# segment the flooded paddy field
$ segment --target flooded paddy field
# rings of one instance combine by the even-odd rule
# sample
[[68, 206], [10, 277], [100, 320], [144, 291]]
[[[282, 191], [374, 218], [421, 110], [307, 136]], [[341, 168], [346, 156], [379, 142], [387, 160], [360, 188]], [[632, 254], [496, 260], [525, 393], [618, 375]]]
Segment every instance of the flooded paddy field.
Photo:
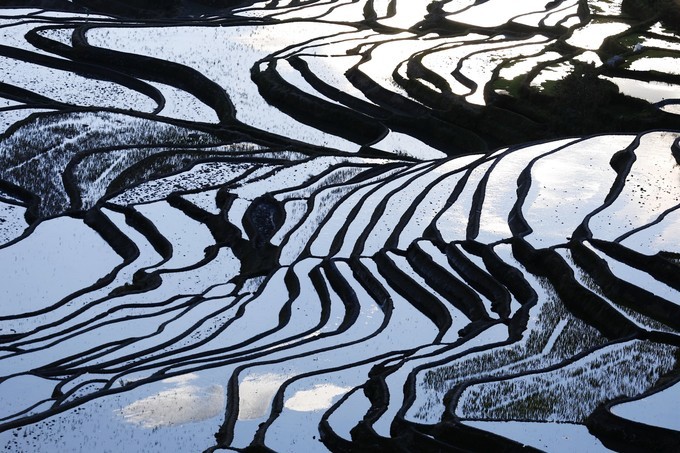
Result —
[[0, 443], [7, 452], [115, 451], [312, 451], [679, 451], [680, 431], [676, 414], [680, 373], [680, 3], [660, 0], [536, 1], [395, 0], [167, 1], [35, 0], [0, 4], [0, 425]]

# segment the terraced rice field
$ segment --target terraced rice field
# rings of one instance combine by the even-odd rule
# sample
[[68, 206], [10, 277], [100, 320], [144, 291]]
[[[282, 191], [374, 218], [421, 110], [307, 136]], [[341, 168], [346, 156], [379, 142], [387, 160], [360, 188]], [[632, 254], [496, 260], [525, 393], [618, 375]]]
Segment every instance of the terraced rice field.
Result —
[[675, 412], [680, 384], [680, 126], [680, 12], [674, 2], [598, 1], [313, 0], [132, 2], [44, 0], [0, 7], [0, 443], [11, 452], [100, 451], [591, 451], [679, 451], [680, 429]]

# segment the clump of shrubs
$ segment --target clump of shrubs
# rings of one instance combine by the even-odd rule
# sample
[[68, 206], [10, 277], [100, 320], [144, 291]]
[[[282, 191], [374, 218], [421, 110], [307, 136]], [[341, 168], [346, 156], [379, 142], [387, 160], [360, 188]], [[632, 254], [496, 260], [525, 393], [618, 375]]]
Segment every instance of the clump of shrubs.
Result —
[[656, 18], [662, 22], [667, 27], [671, 29], [680, 30], [680, 0], [623, 0], [622, 5], [622, 11], [627, 14], [637, 19], [644, 20], [650, 20]]

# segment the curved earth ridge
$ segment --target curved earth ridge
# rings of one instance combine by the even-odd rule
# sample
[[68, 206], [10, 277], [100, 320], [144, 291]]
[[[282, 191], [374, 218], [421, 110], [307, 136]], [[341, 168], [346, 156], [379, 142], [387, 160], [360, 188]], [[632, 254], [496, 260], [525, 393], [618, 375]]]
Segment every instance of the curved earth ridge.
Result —
[[[680, 443], [678, 427], [653, 417], [659, 395], [675, 395], [679, 340], [678, 227], [680, 134], [673, 96], [655, 105], [619, 94], [610, 80], [677, 83], [677, 75], [664, 64], [646, 70], [641, 62], [676, 57], [678, 37], [669, 18], [646, 17], [627, 2], [529, 2], [524, 10], [501, 10], [499, 2], [245, 2], [223, 6], [177, 1], [161, 12], [150, 2], [33, 2], [52, 11], [5, 9], [0, 57], [10, 66], [0, 87], [6, 131], [0, 138], [0, 289], [0, 384], [5, 412], [0, 417], [0, 436], [10, 452], [119, 448], [121, 442], [139, 451], [232, 449], [290, 451], [427, 451], [609, 448], [676, 451]], [[612, 37], [596, 48], [574, 36], [606, 23]], [[536, 83], [558, 64], [568, 74], [562, 82]], [[584, 137], [542, 141], [549, 137], [573, 134]], [[564, 444], [566, 434], [585, 443]]]

